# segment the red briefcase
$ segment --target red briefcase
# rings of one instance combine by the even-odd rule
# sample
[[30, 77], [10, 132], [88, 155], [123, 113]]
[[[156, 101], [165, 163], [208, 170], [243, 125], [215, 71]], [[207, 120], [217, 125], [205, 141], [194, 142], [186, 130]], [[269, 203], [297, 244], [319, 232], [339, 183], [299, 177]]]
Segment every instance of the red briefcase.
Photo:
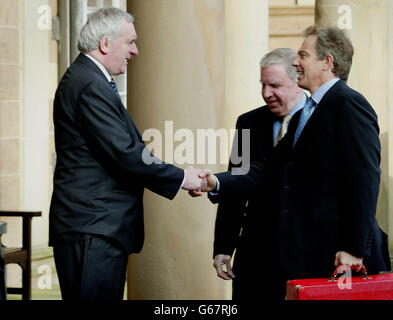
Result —
[[[393, 300], [393, 273], [388, 273], [368, 276], [365, 266], [362, 268], [363, 276], [350, 276], [351, 272], [348, 266], [346, 270], [340, 271], [344, 265], [336, 268], [332, 278], [318, 279], [313, 279], [291, 280], [287, 282], [287, 300]], [[337, 277], [339, 273], [343, 272], [343, 276]]]

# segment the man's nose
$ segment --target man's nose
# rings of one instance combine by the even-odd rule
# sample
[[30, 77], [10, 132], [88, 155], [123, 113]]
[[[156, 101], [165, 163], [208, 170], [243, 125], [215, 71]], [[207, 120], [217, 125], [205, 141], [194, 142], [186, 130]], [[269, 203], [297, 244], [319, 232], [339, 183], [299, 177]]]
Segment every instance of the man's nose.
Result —
[[139, 53], [138, 49], [136, 45], [136, 43], [133, 47], [132, 45], [131, 51], [130, 51], [133, 56], [137, 56]]
[[267, 85], [266, 87], [262, 89], [262, 95], [264, 99], [268, 98], [272, 96], [272, 91]]
[[298, 66], [299, 64], [298, 58], [295, 58], [292, 63], [293, 66]]

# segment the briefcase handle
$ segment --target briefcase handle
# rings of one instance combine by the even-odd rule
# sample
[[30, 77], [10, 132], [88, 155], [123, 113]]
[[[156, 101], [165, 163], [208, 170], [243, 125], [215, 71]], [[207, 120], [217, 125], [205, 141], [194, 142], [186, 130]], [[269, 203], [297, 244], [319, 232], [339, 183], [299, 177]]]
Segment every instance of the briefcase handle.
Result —
[[[342, 265], [337, 267], [336, 268], [332, 276], [328, 281], [330, 282], [333, 281], [337, 281], [337, 276], [339, 272], [340, 267], [342, 267]], [[367, 280], [365, 279], [370, 279], [372, 278], [368, 276], [366, 267], [363, 264], [361, 270], [361, 271], [363, 274], [363, 275], [362, 279]], [[348, 268], [350, 268], [349, 265]], [[346, 271], [345, 269], [345, 271], [344, 274]]]

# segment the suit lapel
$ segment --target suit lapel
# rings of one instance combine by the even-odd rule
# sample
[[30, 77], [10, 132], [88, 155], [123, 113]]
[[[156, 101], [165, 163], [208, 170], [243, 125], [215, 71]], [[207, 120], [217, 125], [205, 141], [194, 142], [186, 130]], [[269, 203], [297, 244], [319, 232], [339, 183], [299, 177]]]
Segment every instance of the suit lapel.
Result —
[[[273, 148], [273, 125], [274, 117], [266, 105], [266, 108], [262, 109], [258, 117], [255, 117], [253, 127], [252, 125], [251, 130], [255, 130], [255, 134], [252, 141], [253, 145], [251, 147], [253, 159], [259, 159], [263, 158], [262, 155], [270, 154]], [[256, 151], [254, 155], [254, 150]]]
[[108, 82], [108, 80], [104, 74], [100, 69], [91, 59], [84, 55], [85, 54], [80, 53], [77, 58], [76, 57], [75, 63], [79, 64], [87, 68], [91, 71], [95, 73], [101, 77], [106, 81]]
[[[113, 95], [116, 96], [117, 102], [113, 102], [118, 104], [125, 119], [127, 119], [127, 122], [130, 134], [132, 137], [140, 142], [143, 142], [142, 137], [140, 133], [132, 119], [130, 115], [124, 106], [120, 98], [117, 94]], [[93, 61], [83, 54], [79, 54], [75, 61], [75, 63], [79, 64], [87, 68], [92, 72], [93, 72], [104, 79], [104, 80], [108, 85], [110, 87], [108, 80], [103, 73], [99, 68]], [[111, 90], [113, 90], [112, 87]]]
[[[295, 151], [299, 148], [310, 139], [313, 139], [319, 131], [325, 128], [324, 124], [330, 118], [326, 115], [329, 111], [329, 106], [333, 103], [335, 103], [334, 100], [335, 93], [341, 88], [346, 85], [344, 81], [340, 80], [330, 88], [323, 97], [322, 99], [315, 109], [299, 137], [294, 149]], [[297, 119], [295, 130], [296, 130], [299, 119]], [[298, 117], [300, 119], [300, 113]]]
[[[110, 84], [108, 80], [104, 74], [96, 64], [89, 58], [85, 55], [81, 53], [74, 62], [79, 63], [86, 67], [104, 79], [105, 81], [111, 89], [112, 91], [113, 89], [110, 85]], [[124, 106], [121, 101], [121, 99], [119, 95], [115, 94], [116, 98], [120, 101], [124, 109]]]
[[266, 146], [270, 146], [271, 147], [269, 151], [271, 151], [272, 148], [273, 150], [273, 123], [275, 119], [272, 113], [267, 109], [261, 120], [258, 122], [263, 125], [259, 125], [260, 130], [258, 130], [258, 132], [260, 136], [258, 138], [260, 139], [257, 141], [264, 141], [264, 145]]
[[[302, 109], [300, 110], [294, 114], [289, 124], [286, 136], [283, 138], [287, 137], [285, 138], [289, 139], [289, 145], [292, 147], [295, 134], [296, 130], [297, 127], [299, 122]], [[300, 137], [299, 138], [300, 140]]]

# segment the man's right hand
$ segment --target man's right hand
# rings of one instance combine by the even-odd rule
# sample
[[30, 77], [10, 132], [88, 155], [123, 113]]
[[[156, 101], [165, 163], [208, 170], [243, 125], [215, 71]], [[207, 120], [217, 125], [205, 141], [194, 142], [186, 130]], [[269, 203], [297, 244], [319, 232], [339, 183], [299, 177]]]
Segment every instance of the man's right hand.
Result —
[[[230, 280], [234, 278], [235, 278], [235, 276], [232, 270], [231, 261], [231, 256], [229, 255], [219, 254], [214, 257], [214, 261], [213, 265], [217, 272], [217, 276], [225, 280]], [[226, 270], [228, 271], [224, 271], [222, 267], [224, 265], [226, 265]]]
[[363, 265], [363, 258], [357, 257], [344, 251], [339, 251], [336, 253], [334, 265], [337, 266], [346, 265], [350, 267], [358, 273], [361, 269]]
[[217, 181], [215, 176], [211, 170], [207, 169], [203, 170], [200, 170], [199, 177], [203, 179], [202, 185], [200, 190], [193, 190], [189, 191], [189, 194], [193, 197], [197, 197], [201, 196], [203, 192], [209, 192], [215, 190], [217, 186]]

